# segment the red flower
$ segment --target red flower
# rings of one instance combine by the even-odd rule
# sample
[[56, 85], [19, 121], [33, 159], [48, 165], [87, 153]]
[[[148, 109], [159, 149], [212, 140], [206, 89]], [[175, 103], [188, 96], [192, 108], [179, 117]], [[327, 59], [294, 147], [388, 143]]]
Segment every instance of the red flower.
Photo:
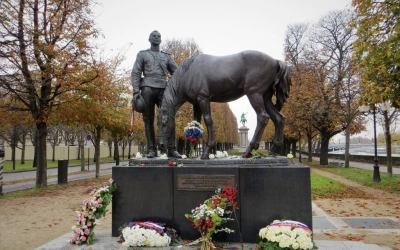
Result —
[[142, 163], [141, 166], [144, 167], [145, 165], [145, 163]]
[[251, 153], [247, 153], [245, 157], [246, 158], [251, 158], [252, 157], [252, 153], [250, 152]]
[[223, 198], [227, 198], [232, 205], [234, 210], [236, 208], [237, 202], [233, 201], [236, 199], [237, 189], [230, 186], [230, 184], [227, 185], [229, 186], [224, 187], [222, 193], [221, 191], [220, 196]]
[[221, 202], [220, 201], [217, 197], [214, 197], [213, 203], [217, 205]]
[[168, 164], [170, 166], [174, 166], [174, 163], [171, 161], [169, 161]]
[[211, 228], [213, 227], [213, 223], [211, 219], [210, 218], [207, 224], [208, 227]]

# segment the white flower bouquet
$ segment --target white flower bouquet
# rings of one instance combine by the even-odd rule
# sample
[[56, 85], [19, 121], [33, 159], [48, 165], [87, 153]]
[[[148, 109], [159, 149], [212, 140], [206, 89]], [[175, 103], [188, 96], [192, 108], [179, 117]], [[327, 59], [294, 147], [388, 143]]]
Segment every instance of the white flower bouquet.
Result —
[[227, 152], [228, 151], [216, 151], [216, 152], [215, 156], [214, 154], [210, 154], [209, 157], [209, 159], [220, 158], [228, 157], [229, 156]]
[[145, 222], [131, 222], [124, 225], [120, 230], [121, 233], [119, 242], [121, 242], [123, 246], [130, 247], [138, 247], [142, 246], [147, 247], [165, 247], [170, 245], [179, 243], [181, 240], [178, 235], [175, 229], [168, 227], [163, 223]]
[[310, 250], [317, 249], [312, 240], [312, 232], [305, 224], [295, 221], [286, 220], [282, 221], [276, 220], [266, 227], [261, 229], [259, 232], [259, 236], [257, 242], [257, 248], [263, 250], [261, 249], [270, 250], [276, 250], [280, 249], [293, 250], [299, 249], [304, 250]]

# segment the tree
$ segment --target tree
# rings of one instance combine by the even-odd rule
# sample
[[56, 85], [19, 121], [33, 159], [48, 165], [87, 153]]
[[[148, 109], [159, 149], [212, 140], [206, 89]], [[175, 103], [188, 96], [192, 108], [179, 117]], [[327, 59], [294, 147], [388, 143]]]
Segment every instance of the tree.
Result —
[[127, 48], [123, 48], [115, 54], [110, 56], [102, 55], [96, 60], [97, 78], [87, 84], [87, 88], [83, 91], [76, 91], [67, 96], [74, 102], [68, 102], [57, 110], [56, 119], [61, 123], [67, 125], [78, 123], [86, 126], [86, 130], [92, 134], [92, 140], [95, 150], [94, 159], [96, 163], [96, 178], [100, 177], [100, 164], [99, 160], [100, 152], [100, 143], [106, 130], [111, 134], [111, 137], [123, 135], [124, 136], [129, 134], [129, 127], [130, 109], [128, 106], [131, 96], [129, 92], [129, 75], [127, 71], [121, 67], [125, 59]]
[[62, 127], [59, 123], [58, 125], [49, 125], [47, 131], [47, 139], [50, 144], [52, 148], [52, 162], [55, 162], [55, 147], [60, 145], [63, 139], [62, 136]]
[[[288, 27], [285, 40], [285, 51], [286, 57], [293, 69], [294, 94], [289, 98], [291, 119], [296, 119], [292, 122], [293, 127], [299, 128], [307, 135], [309, 148], [311, 153], [311, 138], [316, 136], [315, 130], [319, 131], [321, 140], [321, 153], [320, 163], [324, 165], [328, 164], [328, 146], [330, 138], [348, 128], [358, 127], [352, 125], [357, 119], [358, 87], [352, 61], [352, 44], [354, 40], [354, 30], [349, 26], [353, 18], [349, 11], [333, 11], [324, 16], [314, 25], [302, 24], [292, 25]], [[357, 130], [351, 130], [352, 134]]]
[[354, 22], [357, 32], [358, 39], [354, 45], [355, 55], [357, 62], [356, 64], [359, 69], [361, 74], [362, 102], [366, 104], [371, 105], [387, 101], [391, 101], [392, 105], [398, 109], [400, 106], [400, 19], [400, 2], [397, 0], [385, 0], [381, 1], [363, 0], [353, 0], [352, 3], [355, 9], [357, 17]]
[[62, 0], [22, 0], [18, 1], [12, 0], [3, 0], [1, 4], [0, 25], [0, 74], [8, 77], [8, 81], [0, 80], [0, 86], [4, 88], [8, 94], [19, 100], [31, 114], [35, 122], [36, 127], [35, 154], [37, 165], [36, 188], [45, 188], [47, 184], [46, 138], [48, 121], [55, 107], [61, 104], [62, 96], [68, 93], [82, 89], [90, 82], [97, 77], [97, 72], [93, 65], [92, 58], [93, 48], [90, 42], [100, 34], [94, 27], [91, 0], [78, 0], [74, 1]]
[[[396, 131], [396, 121], [398, 121], [399, 116], [399, 112], [395, 109], [391, 109], [383, 112], [383, 116], [382, 114], [383, 119], [379, 119], [380, 117], [379, 115], [377, 121], [384, 129], [384, 135], [385, 133], [384, 139], [386, 147], [386, 151], [387, 155], [386, 159], [387, 173], [388, 177], [392, 177], [393, 172], [392, 167], [392, 136], [391, 131]], [[393, 127], [393, 129], [390, 128]]]
[[[11, 149], [11, 159], [13, 163], [13, 169], [15, 169], [16, 159], [16, 150], [17, 148], [21, 149], [21, 164], [25, 164], [25, 147], [28, 134], [29, 130], [28, 124], [32, 124], [32, 120], [27, 112], [9, 112], [9, 109], [14, 109], [16, 110], [21, 109], [21, 103], [17, 100], [12, 100], [11, 96], [3, 95], [0, 90], [0, 96], [2, 97], [0, 101], [0, 117], [3, 117], [0, 120], [0, 126], [1, 130], [0, 137], [10, 145]], [[5, 104], [10, 105], [5, 109]]]

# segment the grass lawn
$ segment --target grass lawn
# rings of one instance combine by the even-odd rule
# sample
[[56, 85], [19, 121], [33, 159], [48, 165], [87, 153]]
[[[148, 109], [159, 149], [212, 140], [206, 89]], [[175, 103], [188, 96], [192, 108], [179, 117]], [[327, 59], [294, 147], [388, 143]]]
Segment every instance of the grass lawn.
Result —
[[393, 175], [392, 177], [388, 177], [386, 173], [381, 173], [380, 175], [381, 179], [381, 183], [373, 183], [373, 170], [368, 170], [350, 167], [346, 168], [333, 167], [332, 165], [325, 166], [321, 166], [318, 162], [308, 162], [307, 165], [326, 171], [333, 173], [364, 185], [383, 190], [388, 191], [392, 193], [400, 193], [400, 175]]
[[311, 172], [311, 187], [312, 199], [329, 198], [327, 199], [338, 198], [369, 198], [367, 194], [360, 190], [352, 187], [347, 186], [339, 182], [323, 176]]
[[[360, 190], [345, 185], [339, 182], [317, 174], [311, 172], [311, 185], [312, 199], [329, 198], [369, 198], [367, 194]], [[236, 155], [240, 156], [243, 154], [238, 152], [240, 149], [233, 149], [228, 151], [228, 155]], [[268, 154], [268, 150], [261, 149], [253, 151], [253, 154], [257, 152], [264, 154]], [[318, 163], [312, 163], [316, 165]]]

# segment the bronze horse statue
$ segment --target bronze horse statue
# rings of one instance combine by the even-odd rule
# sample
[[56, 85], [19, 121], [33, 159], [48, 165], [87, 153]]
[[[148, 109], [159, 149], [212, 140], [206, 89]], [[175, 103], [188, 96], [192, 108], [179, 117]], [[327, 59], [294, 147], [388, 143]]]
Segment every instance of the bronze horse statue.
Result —
[[[203, 150], [202, 159], [208, 159], [209, 154], [215, 143], [214, 138], [213, 122], [211, 116], [210, 102], [230, 102], [246, 95], [257, 115], [257, 126], [253, 137], [243, 156], [249, 157], [253, 149], [258, 149], [260, 140], [270, 117], [275, 125], [275, 135], [270, 155], [280, 152], [283, 145], [283, 133], [285, 118], [280, 112], [284, 103], [289, 96], [291, 80], [288, 66], [284, 62], [274, 59], [266, 54], [256, 51], [244, 51], [236, 54], [225, 56], [216, 56], [201, 54], [188, 58], [180, 65], [171, 78], [165, 90], [159, 115], [159, 140], [161, 147], [168, 145], [169, 135], [175, 132], [175, 116], [179, 108], [186, 102], [190, 102], [193, 106], [195, 120], [199, 122], [204, 114], [204, 121], [208, 131], [208, 138], [207, 147]], [[271, 100], [274, 94], [276, 98], [276, 104]]]

